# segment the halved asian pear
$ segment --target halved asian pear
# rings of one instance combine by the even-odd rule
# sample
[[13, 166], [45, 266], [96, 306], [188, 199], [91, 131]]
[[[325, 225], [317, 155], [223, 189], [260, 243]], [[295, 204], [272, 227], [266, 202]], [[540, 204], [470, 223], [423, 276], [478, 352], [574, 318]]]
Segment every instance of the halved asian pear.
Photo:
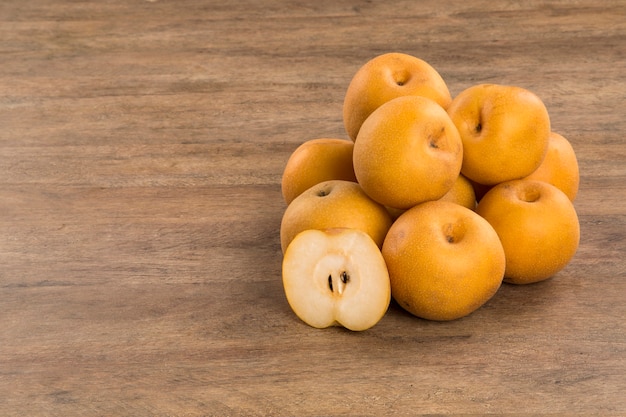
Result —
[[289, 245], [284, 255], [282, 267], [283, 284], [287, 300], [294, 313], [304, 322], [315, 328], [324, 328], [332, 326], [342, 326], [350, 330], [359, 331], [365, 330], [377, 324], [387, 311], [391, 296], [390, 282], [386, 265], [379, 248], [369, 235], [357, 229], [338, 228], [323, 230], [307, 230], [298, 234]]

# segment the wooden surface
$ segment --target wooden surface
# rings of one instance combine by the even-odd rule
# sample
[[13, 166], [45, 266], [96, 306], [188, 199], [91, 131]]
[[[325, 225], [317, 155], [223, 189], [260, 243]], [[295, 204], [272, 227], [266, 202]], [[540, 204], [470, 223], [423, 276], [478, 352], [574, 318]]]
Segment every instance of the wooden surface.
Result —
[[[0, 10], [0, 416], [408, 416], [418, 414], [552, 413], [566, 415], [626, 415], [626, 138], [626, 4], [622, 1], [497, 2], [464, 0], [451, 2], [289, 1], [102, 1], [2, 0]], [[407, 315], [394, 304], [378, 326], [358, 334], [339, 329], [315, 330], [299, 321], [286, 302], [281, 286], [279, 225], [284, 206], [278, 185], [287, 157], [302, 141], [316, 137], [346, 137], [340, 118], [344, 92], [356, 68], [375, 55], [392, 51], [406, 52], [427, 60], [443, 75], [453, 95], [478, 82], [513, 84], [535, 91], [546, 102], [554, 129], [570, 139], [578, 155], [582, 180], [576, 204], [583, 232], [579, 251], [567, 268], [545, 283], [522, 287], [504, 285], [488, 304], [467, 318], [447, 323], [428, 322]]]

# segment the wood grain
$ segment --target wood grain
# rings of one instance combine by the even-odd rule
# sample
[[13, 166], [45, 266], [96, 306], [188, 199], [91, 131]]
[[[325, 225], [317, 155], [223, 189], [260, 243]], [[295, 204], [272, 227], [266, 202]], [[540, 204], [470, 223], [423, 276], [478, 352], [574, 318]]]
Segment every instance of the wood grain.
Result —
[[[0, 12], [0, 416], [407, 416], [419, 414], [495, 414], [626, 415], [626, 260], [626, 156], [624, 102], [626, 95], [626, 5], [621, 1], [406, 1], [374, 2], [357, 0], [308, 2], [275, 0], [228, 2], [189, 0], [105, 1], [2, 0]], [[532, 89], [546, 102], [554, 129], [571, 140], [579, 159], [582, 185], [576, 203], [582, 230], [580, 249], [567, 268], [546, 282], [521, 288], [505, 284], [489, 303], [469, 317], [446, 324], [413, 318], [394, 305], [376, 328], [357, 334], [339, 329], [315, 330], [301, 323], [288, 307], [281, 288], [279, 226], [284, 207], [279, 184], [286, 158], [302, 141], [316, 137], [346, 137], [341, 120], [342, 96], [355, 70], [375, 54], [398, 50], [426, 59], [443, 75], [453, 95], [478, 82], [509, 83]]]

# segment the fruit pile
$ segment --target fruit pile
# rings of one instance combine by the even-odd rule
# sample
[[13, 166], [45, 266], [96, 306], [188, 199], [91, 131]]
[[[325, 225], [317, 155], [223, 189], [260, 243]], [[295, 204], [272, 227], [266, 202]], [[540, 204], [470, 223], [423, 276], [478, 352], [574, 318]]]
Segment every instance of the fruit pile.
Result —
[[302, 143], [288, 159], [282, 177], [282, 193], [287, 205], [281, 223], [280, 236], [283, 255], [282, 276], [286, 297], [295, 314], [304, 322], [319, 329], [338, 324], [352, 330], [365, 330], [376, 324], [385, 314], [392, 297], [400, 306], [419, 318], [441, 321], [454, 320], [472, 313], [495, 295], [502, 283], [527, 284], [545, 280], [564, 268], [577, 252], [581, 230], [573, 203], [580, 185], [577, 158], [569, 141], [552, 130], [547, 109], [538, 96], [523, 88], [509, 85], [481, 84], [471, 86], [452, 98], [443, 77], [428, 63], [414, 56], [392, 52], [375, 57], [360, 68], [349, 83], [343, 106], [343, 122], [349, 138], [317, 138]]

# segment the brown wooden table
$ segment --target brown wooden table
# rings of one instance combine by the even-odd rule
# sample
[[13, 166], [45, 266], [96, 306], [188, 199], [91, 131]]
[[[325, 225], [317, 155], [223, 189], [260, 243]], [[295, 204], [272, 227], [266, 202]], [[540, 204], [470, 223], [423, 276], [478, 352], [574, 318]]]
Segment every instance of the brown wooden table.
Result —
[[[449, 2], [289, 1], [101, 1], [3, 0], [0, 4], [0, 416], [408, 416], [418, 414], [549, 413], [591, 415], [626, 415], [626, 11], [624, 1], [528, 2], [457, 1]], [[572, 141], [579, 158], [582, 185], [576, 202], [582, 233], [579, 251], [567, 268], [545, 283], [520, 287], [504, 285], [487, 305], [466, 318], [444, 324], [411, 317], [394, 304], [378, 326], [360, 334], [338, 329], [315, 330], [300, 322], [290, 309], [281, 290], [279, 224], [284, 207], [279, 182], [288, 155], [303, 141], [317, 137], [346, 137], [340, 117], [344, 92], [355, 70], [374, 55], [392, 51], [408, 52], [429, 62], [443, 75], [453, 95], [474, 84], [488, 82], [519, 85], [537, 93], [547, 105], [554, 129]]]

